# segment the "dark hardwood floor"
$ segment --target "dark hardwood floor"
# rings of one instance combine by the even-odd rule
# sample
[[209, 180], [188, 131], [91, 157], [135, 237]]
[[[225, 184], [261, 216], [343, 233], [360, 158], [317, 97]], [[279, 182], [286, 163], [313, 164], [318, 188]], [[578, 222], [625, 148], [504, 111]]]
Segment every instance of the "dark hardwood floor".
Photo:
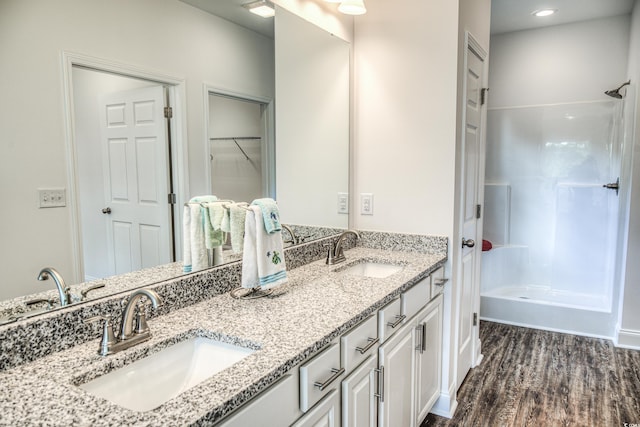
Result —
[[480, 329], [484, 359], [480, 365], [470, 371], [458, 393], [458, 407], [453, 418], [448, 419], [430, 414], [420, 427], [443, 426], [537, 426], [544, 427], [567, 426], [585, 426], [604, 427], [640, 425], [640, 351], [615, 348], [610, 341], [512, 326], [489, 322], [481, 322]]

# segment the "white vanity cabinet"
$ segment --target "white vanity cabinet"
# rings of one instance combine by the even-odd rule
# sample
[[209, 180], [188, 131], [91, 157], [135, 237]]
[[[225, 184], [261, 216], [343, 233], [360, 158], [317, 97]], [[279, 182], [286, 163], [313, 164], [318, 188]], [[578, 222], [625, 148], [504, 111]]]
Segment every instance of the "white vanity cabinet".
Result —
[[413, 323], [406, 323], [379, 348], [378, 355], [381, 383], [379, 390], [379, 426], [397, 427], [395, 426], [413, 427], [415, 418], [414, 403], [415, 378], [414, 367], [415, 349], [413, 329]]
[[347, 377], [342, 383], [342, 425], [352, 427], [375, 427], [377, 423], [378, 368], [378, 359], [376, 354], [370, 356], [366, 361]]
[[414, 372], [416, 380], [415, 388], [416, 392], [416, 420], [415, 425], [419, 426], [424, 419], [439, 396], [441, 380], [442, 348], [442, 296], [438, 297], [416, 316], [416, 325], [413, 330], [415, 346], [415, 367]]
[[223, 427], [236, 427], [252, 425], [305, 427], [309, 426], [354, 427], [418, 427], [437, 399], [440, 391], [442, 358], [443, 286], [443, 270], [439, 269], [433, 275], [422, 280], [391, 302], [346, 332], [314, 357], [295, 368], [285, 377], [222, 423]]
[[339, 389], [334, 389], [307, 413], [291, 426], [294, 427], [341, 427], [341, 406]]
[[[439, 295], [413, 317], [395, 334], [379, 347], [379, 368], [382, 373], [383, 384], [380, 388], [379, 417], [379, 427], [405, 426], [410, 427], [419, 426], [430, 410], [439, 395], [441, 377], [442, 307], [442, 296]], [[425, 282], [428, 290], [431, 282]]]

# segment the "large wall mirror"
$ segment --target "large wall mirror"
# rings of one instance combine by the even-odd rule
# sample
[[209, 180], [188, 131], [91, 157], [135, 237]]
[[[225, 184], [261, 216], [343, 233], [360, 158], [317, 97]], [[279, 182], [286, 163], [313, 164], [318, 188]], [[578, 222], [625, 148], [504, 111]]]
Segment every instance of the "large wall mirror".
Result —
[[[0, 289], [0, 318], [8, 307], [41, 297], [51, 299], [24, 309], [34, 314], [56, 308], [59, 303], [53, 282], [36, 280], [43, 267], [55, 267], [69, 285], [79, 283], [74, 301], [98, 297], [182, 275], [181, 207], [192, 197], [212, 193], [222, 181], [236, 195], [222, 197], [240, 199], [258, 194], [277, 198], [283, 222], [300, 229], [302, 239], [307, 241], [348, 227], [348, 214], [338, 211], [339, 194], [348, 192], [349, 114], [349, 44], [278, 6], [275, 22], [249, 14], [240, 0], [139, 1], [61, 0], [53, 3], [34, 0], [4, 0], [0, 5], [0, 54], [3, 58], [0, 85], [5, 100], [0, 117], [3, 140], [0, 162], [0, 190], [5, 202], [2, 210], [0, 258], [4, 277]], [[133, 258], [119, 246], [131, 236], [114, 225], [115, 211], [106, 193], [160, 205], [161, 216], [176, 238], [163, 242], [161, 228], [146, 226], [147, 247], [157, 248], [120, 271], [113, 269]], [[158, 119], [157, 134], [140, 135], [142, 143], [132, 147], [100, 144], [113, 125], [126, 121], [126, 104], [131, 102], [134, 120], [151, 124]], [[257, 118], [252, 128], [232, 130], [229, 136], [219, 131], [231, 122], [225, 114], [236, 109]], [[102, 278], [129, 271], [118, 279], [119, 286], [81, 293], [103, 282]], [[165, 106], [173, 109], [169, 125], [163, 118]], [[175, 194], [174, 210], [168, 209], [169, 193]], [[262, 180], [247, 184], [249, 174]], [[241, 141], [224, 137], [256, 137]], [[154, 266], [143, 275], [138, 270]], [[111, 244], [111, 253], [103, 248]]]

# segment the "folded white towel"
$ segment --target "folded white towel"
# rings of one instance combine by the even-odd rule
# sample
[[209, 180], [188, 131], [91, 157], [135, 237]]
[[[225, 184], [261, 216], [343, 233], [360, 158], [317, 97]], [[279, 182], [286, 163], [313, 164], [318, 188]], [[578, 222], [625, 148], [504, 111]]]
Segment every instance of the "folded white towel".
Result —
[[189, 203], [183, 207], [183, 271], [188, 272], [197, 271], [209, 267], [209, 258], [205, 242], [205, 231], [204, 224], [203, 209], [200, 202], [210, 202], [218, 199], [214, 196], [199, 196], [191, 199]]
[[254, 288], [259, 287], [265, 290], [287, 282], [286, 265], [284, 257], [282, 239], [280, 230], [268, 235], [265, 229], [261, 209], [257, 206], [249, 206], [246, 214], [242, 271], [242, 288]]

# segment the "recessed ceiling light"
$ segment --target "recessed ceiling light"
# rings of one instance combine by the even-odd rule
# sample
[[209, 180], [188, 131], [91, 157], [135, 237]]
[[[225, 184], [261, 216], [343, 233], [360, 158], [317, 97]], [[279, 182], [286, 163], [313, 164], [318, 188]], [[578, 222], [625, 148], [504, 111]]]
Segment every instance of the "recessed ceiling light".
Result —
[[542, 17], [549, 16], [553, 14], [558, 10], [556, 9], [543, 9], [535, 11], [531, 14], [537, 17]]
[[275, 14], [275, 7], [270, 1], [266, 0], [261, 0], [241, 5], [246, 8], [251, 12], [264, 18], [273, 17]]

